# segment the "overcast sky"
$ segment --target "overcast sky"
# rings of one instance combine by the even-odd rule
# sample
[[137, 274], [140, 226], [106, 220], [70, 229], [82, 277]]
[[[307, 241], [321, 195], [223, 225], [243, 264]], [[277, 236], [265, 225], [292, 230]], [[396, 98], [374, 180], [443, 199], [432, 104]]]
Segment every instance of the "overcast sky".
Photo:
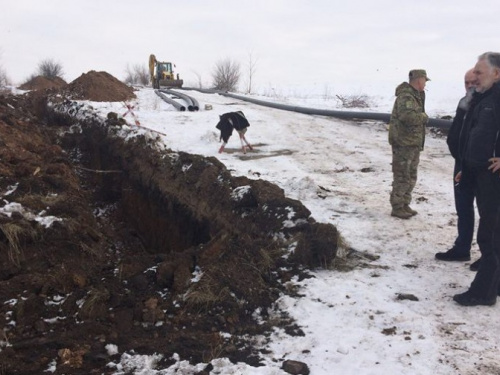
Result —
[[338, 93], [343, 90], [370, 94], [396, 85], [407, 78], [408, 71], [413, 68], [426, 68], [432, 81], [428, 86], [428, 91], [462, 90], [463, 73], [474, 64], [478, 55], [486, 51], [500, 51], [500, 0], [467, 1], [463, 0], [249, 0], [186, 0], [182, 1], [148, 0], [89, 0], [81, 1], [55, 0], [0, 0], [0, 64], [14, 83], [18, 84], [35, 72], [39, 62], [50, 58], [62, 64], [68, 82], [91, 70], [106, 71], [120, 79], [124, 78], [127, 65], [147, 64], [149, 54], [154, 53], [158, 59], [175, 62], [180, 77], [193, 86], [200, 76], [205, 85], [210, 85], [212, 68], [219, 61], [228, 58], [240, 63], [242, 74], [242, 91], [247, 80], [250, 57], [256, 63], [253, 90], [268, 90], [296, 86], [298, 91], [305, 85]]

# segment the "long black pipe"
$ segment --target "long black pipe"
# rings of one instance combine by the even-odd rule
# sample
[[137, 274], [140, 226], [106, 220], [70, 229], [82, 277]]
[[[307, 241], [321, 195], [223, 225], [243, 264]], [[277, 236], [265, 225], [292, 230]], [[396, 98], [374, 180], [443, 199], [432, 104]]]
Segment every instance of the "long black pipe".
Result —
[[[350, 119], [373, 120], [382, 121], [388, 123], [390, 119], [390, 113], [361, 112], [349, 111], [328, 110], [304, 107], [287, 105], [278, 103], [269, 102], [244, 96], [216, 90], [208, 89], [184, 88], [182, 89], [195, 90], [205, 93], [213, 94], [216, 93], [221, 95], [256, 104], [273, 108], [301, 113], [311, 115], [317, 115], [333, 117], [344, 119]], [[448, 120], [430, 118], [427, 125], [429, 127], [434, 127], [446, 130], [450, 128], [452, 122]]]
[[162, 92], [163, 90], [154, 89], [155, 93], [163, 100], [168, 103], [172, 105], [177, 109], [180, 111], [185, 111], [186, 109], [186, 107], [181, 104], [173, 99], [169, 97]]
[[188, 110], [191, 111], [198, 111], [199, 109], [199, 105], [197, 101], [193, 98], [185, 94], [169, 89], [161, 89], [160, 91], [164, 93], [172, 95], [177, 96], [183, 100], [188, 104]]
[[[328, 110], [286, 105], [277, 103], [268, 102], [239, 95], [228, 93], [219, 93], [219, 94], [241, 100], [243, 100], [264, 106], [306, 114], [327, 116], [345, 119], [377, 120], [389, 123], [391, 114], [387, 113], [358, 112], [348, 111]], [[430, 127], [434, 127], [442, 129], [449, 129], [452, 121], [440, 119], [429, 118], [427, 126]]]

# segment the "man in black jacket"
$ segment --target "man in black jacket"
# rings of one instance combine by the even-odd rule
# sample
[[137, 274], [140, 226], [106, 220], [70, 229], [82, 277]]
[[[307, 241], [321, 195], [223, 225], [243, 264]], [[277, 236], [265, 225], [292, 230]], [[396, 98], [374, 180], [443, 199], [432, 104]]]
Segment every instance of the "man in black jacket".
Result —
[[[452, 248], [446, 252], [440, 252], [435, 254], [436, 259], [444, 261], [470, 261], [470, 253], [474, 230], [474, 193], [472, 188], [468, 185], [460, 184], [460, 180], [462, 167], [462, 156], [460, 150], [460, 135], [462, 134], [465, 115], [469, 108], [472, 97], [475, 91], [476, 79], [474, 69], [470, 69], [465, 75], [464, 79], [466, 94], [459, 102], [453, 122], [447, 137], [447, 143], [451, 154], [455, 160], [453, 176], [455, 206], [458, 218], [457, 229], [458, 235]], [[470, 267], [475, 268], [477, 261]]]
[[480, 56], [474, 70], [477, 80], [476, 92], [471, 102], [470, 107], [465, 116], [464, 128], [466, 137], [464, 144], [464, 154], [461, 184], [468, 184], [474, 189], [479, 215], [479, 226], [477, 236], [477, 240], [481, 253], [481, 260], [478, 271], [468, 291], [456, 295], [452, 298], [458, 303], [465, 306], [486, 305], [494, 305], [496, 301], [500, 279], [500, 241], [498, 241], [498, 225], [497, 221], [500, 208], [500, 179], [497, 173], [492, 173], [491, 167], [497, 162], [500, 150], [500, 53], [487, 52]]

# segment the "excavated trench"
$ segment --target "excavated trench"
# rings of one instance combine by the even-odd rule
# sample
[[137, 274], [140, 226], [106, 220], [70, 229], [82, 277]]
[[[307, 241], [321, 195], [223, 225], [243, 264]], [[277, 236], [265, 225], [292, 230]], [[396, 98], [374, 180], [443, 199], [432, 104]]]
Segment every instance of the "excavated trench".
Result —
[[[153, 139], [140, 135], [127, 141], [115, 134], [120, 131], [119, 126], [104, 126], [93, 120], [80, 123], [82, 131], [66, 133], [63, 144], [70, 154], [79, 155], [80, 171], [83, 183], [93, 190], [95, 200], [105, 204], [119, 204], [122, 217], [138, 235], [150, 254], [179, 252], [209, 243], [212, 239], [234, 237], [241, 238], [254, 235], [256, 242], [260, 239], [272, 243], [276, 237], [283, 237], [295, 243], [292, 258], [309, 267], [327, 267], [335, 257], [337, 241], [337, 231], [333, 226], [317, 223], [310, 217], [310, 213], [300, 202], [285, 197], [283, 191], [275, 185], [262, 180], [251, 180], [245, 177], [233, 177], [217, 159], [166, 150]], [[291, 217], [295, 225], [284, 225]], [[326, 240], [320, 233], [329, 233]]]
[[[107, 138], [103, 128], [92, 127], [84, 132], [83, 137], [78, 137], [74, 146], [82, 152], [82, 166], [81, 173], [87, 186], [92, 187], [94, 200], [101, 205], [118, 205], [121, 218], [140, 239], [147, 252], [153, 254], [161, 253], [166, 254], [179, 252], [206, 243], [210, 241], [210, 224], [207, 218], [201, 214], [197, 214], [189, 204], [190, 200], [182, 194], [177, 195], [174, 191], [165, 191], [165, 182], [161, 178], [162, 174], [161, 169], [155, 171], [149, 166], [145, 167], [144, 162], [148, 161], [148, 153], [133, 146], [129, 151], [118, 139], [112, 140]], [[129, 165], [133, 165], [138, 168], [134, 170]], [[132, 156], [135, 162], [130, 163]]]

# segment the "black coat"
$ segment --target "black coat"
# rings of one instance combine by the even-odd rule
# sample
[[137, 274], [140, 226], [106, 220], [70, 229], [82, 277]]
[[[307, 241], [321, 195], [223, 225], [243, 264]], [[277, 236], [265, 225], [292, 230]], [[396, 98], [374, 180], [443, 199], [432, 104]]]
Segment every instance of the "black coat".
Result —
[[464, 128], [461, 135], [466, 138], [460, 140], [464, 150], [463, 154], [466, 165], [475, 168], [481, 168], [489, 166], [488, 160], [495, 156], [500, 156], [500, 84], [496, 83], [493, 87], [483, 93], [476, 93], [473, 98], [469, 109], [465, 115]]
[[461, 149], [460, 144], [461, 135], [463, 128], [464, 119], [467, 111], [459, 106], [456, 111], [456, 113], [451, 126], [448, 132], [447, 141], [448, 147], [452, 156], [458, 161], [461, 159], [460, 150]]
[[220, 116], [220, 120], [216, 126], [221, 132], [220, 138], [226, 143], [232, 134], [233, 129], [236, 129], [238, 131], [242, 130], [250, 126], [250, 125], [242, 111], [238, 111], [236, 112], [232, 112], [226, 113]]
[[448, 132], [447, 139], [447, 143], [451, 154], [455, 159], [457, 163], [461, 164], [461, 160], [463, 156], [463, 152], [464, 148], [463, 142], [465, 141], [464, 128], [464, 124], [465, 116], [470, 106], [475, 92], [474, 88], [470, 88], [466, 94], [459, 102], [456, 111], [456, 113], [451, 126]]

